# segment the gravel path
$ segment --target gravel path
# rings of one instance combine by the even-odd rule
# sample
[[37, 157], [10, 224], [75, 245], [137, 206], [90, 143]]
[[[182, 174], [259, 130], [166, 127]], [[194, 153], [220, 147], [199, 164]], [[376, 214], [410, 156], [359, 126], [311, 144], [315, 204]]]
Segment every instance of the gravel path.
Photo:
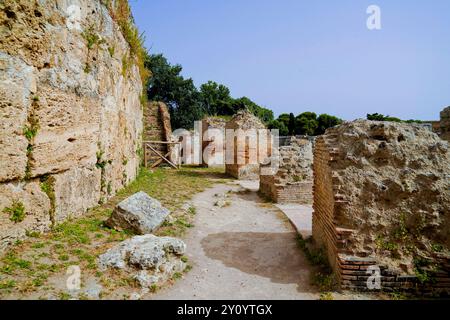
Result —
[[[255, 191], [246, 191], [239, 185], [221, 184], [195, 196], [192, 201], [197, 210], [195, 225], [186, 236], [187, 254], [193, 269], [173, 285], [153, 295], [151, 299], [319, 299], [318, 290], [310, 285], [310, 272], [314, 272], [296, 243], [296, 232], [276, 207], [263, 203]], [[220, 208], [214, 204], [226, 195], [225, 201], [228, 205]]]

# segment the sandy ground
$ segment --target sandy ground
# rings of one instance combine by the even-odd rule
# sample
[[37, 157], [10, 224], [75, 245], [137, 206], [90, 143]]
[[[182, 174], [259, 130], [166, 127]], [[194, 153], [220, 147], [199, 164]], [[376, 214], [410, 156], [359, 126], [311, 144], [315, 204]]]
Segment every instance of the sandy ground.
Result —
[[[152, 299], [319, 299], [319, 291], [310, 285], [310, 273], [314, 272], [296, 243], [296, 232], [288, 221], [276, 207], [263, 203], [255, 191], [235, 193], [243, 188], [239, 185], [225, 185], [221, 184], [195, 196], [192, 201], [197, 210], [194, 227], [184, 239], [187, 245], [187, 255], [194, 268], [173, 285], [158, 292]], [[220, 208], [214, 205], [221, 194], [228, 194], [230, 205]]]

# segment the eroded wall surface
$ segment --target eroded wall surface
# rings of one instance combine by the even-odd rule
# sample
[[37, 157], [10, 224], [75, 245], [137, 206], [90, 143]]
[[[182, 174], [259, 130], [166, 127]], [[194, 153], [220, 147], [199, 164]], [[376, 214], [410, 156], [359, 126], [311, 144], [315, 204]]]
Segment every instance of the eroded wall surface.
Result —
[[327, 130], [326, 134], [316, 140], [314, 155], [314, 193], [313, 238], [318, 245], [326, 249], [329, 261], [342, 287], [368, 291], [367, 281], [373, 272], [366, 272], [370, 268], [379, 268], [382, 290], [450, 291], [450, 158], [449, 145], [435, 134], [417, 125], [358, 120]]
[[[226, 135], [226, 140], [234, 139], [233, 150], [232, 155], [234, 156], [234, 160], [225, 164], [226, 173], [237, 179], [246, 180], [259, 180], [260, 165], [258, 161], [258, 153], [262, 151], [258, 147], [258, 130], [265, 129], [265, 125], [255, 116], [251, 113], [245, 110], [243, 110], [236, 113], [231, 120], [227, 122], [225, 127]], [[226, 153], [229, 146], [227, 141], [225, 147]], [[256, 159], [253, 159], [256, 153]], [[231, 136], [231, 132], [233, 132], [233, 136]]]
[[279, 168], [274, 175], [260, 175], [260, 192], [276, 203], [288, 203], [311, 204], [313, 199], [312, 193], [313, 177], [312, 167], [313, 159], [313, 153], [312, 142], [307, 139], [300, 139], [292, 136], [289, 146], [283, 146], [279, 148]]
[[[97, 0], [6, 0], [0, 2], [0, 220], [0, 249], [25, 236], [27, 232], [48, 230], [52, 223], [57, 223], [71, 216], [81, 215], [88, 209], [112, 196], [118, 190], [135, 178], [140, 161], [138, 154], [141, 148], [142, 120], [142, 109], [140, 101], [142, 85], [138, 69], [130, 61], [129, 47], [118, 26], [111, 17], [107, 8]], [[18, 212], [22, 203], [26, 215], [22, 218], [11, 220], [11, 212]]]

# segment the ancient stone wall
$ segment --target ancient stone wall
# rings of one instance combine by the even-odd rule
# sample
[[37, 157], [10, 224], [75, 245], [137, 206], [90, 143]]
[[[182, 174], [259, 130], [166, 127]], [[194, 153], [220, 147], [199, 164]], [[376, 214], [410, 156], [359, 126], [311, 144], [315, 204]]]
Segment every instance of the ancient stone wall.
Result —
[[[265, 129], [265, 125], [255, 116], [246, 110], [237, 112], [233, 117], [226, 125], [226, 140], [230, 139], [228, 129], [234, 130], [234, 161], [230, 164], [226, 163], [226, 173], [238, 179], [247, 180], [258, 180], [260, 167], [259, 163], [252, 163], [250, 156], [252, 154], [258, 154], [258, 145], [253, 143], [249, 143], [250, 140], [258, 140], [257, 135], [257, 129]], [[224, 147], [228, 149], [228, 144]], [[237, 147], [241, 144], [242, 148]], [[240, 159], [244, 159], [241, 161], [237, 161]], [[250, 133], [247, 135], [244, 133]]]
[[48, 0], [40, 1], [18, 0], [5, 0], [0, 2], [0, 218], [0, 249], [33, 231], [47, 231], [52, 224], [60, 222], [70, 216], [77, 216], [113, 195], [136, 176], [140, 160], [138, 154], [142, 144], [142, 109], [140, 101], [142, 85], [138, 69], [131, 58], [129, 46], [116, 23], [112, 19], [107, 8], [98, 0]]
[[283, 146], [279, 148], [279, 168], [274, 175], [260, 175], [260, 192], [272, 200], [277, 203], [287, 203], [312, 204], [312, 188], [313, 182], [312, 165], [313, 161], [312, 144], [308, 139], [301, 139], [292, 137], [289, 146]]
[[[215, 117], [207, 117], [202, 120], [202, 146], [201, 154], [203, 155], [205, 154], [205, 150], [215, 139], [214, 135], [216, 134], [216, 130], [220, 131], [225, 138], [226, 120], [221, 118]], [[225, 143], [223, 142], [221, 150], [213, 150], [218, 151], [224, 154], [225, 150]], [[205, 157], [202, 156], [202, 166], [208, 166]], [[215, 147], [220, 147], [217, 143]], [[207, 131], [211, 129], [213, 131]], [[215, 156], [212, 153], [211, 156]]]
[[445, 140], [450, 141], [450, 107], [448, 107], [444, 109], [440, 114], [441, 122], [440, 120], [441, 132], [441, 138]]
[[317, 138], [314, 151], [314, 191], [313, 236], [316, 244], [326, 249], [330, 264], [343, 288], [368, 290], [367, 281], [374, 271], [366, 272], [370, 268], [379, 268], [381, 277], [381, 289], [386, 291], [401, 290], [413, 290], [423, 292], [450, 292], [450, 237], [448, 232], [450, 225], [450, 154], [448, 145], [435, 134], [417, 125], [359, 120], [327, 130], [326, 134]]

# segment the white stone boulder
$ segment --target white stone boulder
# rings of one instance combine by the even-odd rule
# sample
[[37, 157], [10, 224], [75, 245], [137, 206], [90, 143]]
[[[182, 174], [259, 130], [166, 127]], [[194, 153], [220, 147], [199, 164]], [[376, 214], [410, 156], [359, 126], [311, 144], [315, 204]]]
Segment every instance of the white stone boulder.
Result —
[[130, 272], [142, 288], [150, 288], [152, 285], [163, 282], [171, 278], [173, 274], [184, 271], [186, 264], [182, 261], [181, 256], [185, 253], [186, 247], [185, 243], [179, 239], [168, 237], [159, 237], [149, 234], [146, 235], [136, 236], [125, 241], [110, 249], [105, 253], [99, 256], [98, 263], [101, 270], [106, 270], [109, 268], [124, 270]]
[[106, 221], [106, 225], [112, 228], [128, 230], [132, 231], [137, 234], [147, 234], [151, 233], [160, 227], [170, 213], [170, 212], [167, 208], [163, 207], [159, 201], [149, 196], [144, 192], [138, 192], [119, 203], [113, 212], [111, 217]]

